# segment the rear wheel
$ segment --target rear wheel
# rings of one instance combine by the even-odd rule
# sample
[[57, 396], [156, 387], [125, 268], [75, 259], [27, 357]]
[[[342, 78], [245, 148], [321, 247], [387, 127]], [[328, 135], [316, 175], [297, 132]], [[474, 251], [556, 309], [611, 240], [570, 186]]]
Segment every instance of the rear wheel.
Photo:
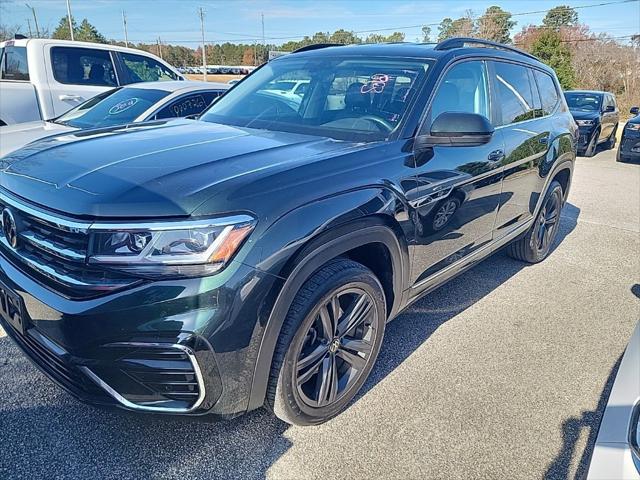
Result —
[[563, 192], [560, 183], [554, 180], [551, 184], [536, 218], [533, 224], [525, 236], [511, 243], [507, 248], [507, 254], [513, 258], [530, 263], [537, 263], [545, 259], [548, 255], [558, 232], [560, 216], [563, 200]]
[[374, 364], [381, 346], [386, 320], [386, 310], [383, 289], [373, 272], [362, 265], [347, 259], [336, 259], [324, 266], [306, 281], [295, 297], [285, 320], [275, 353], [266, 403], [280, 419], [288, 423], [298, 425], [311, 425], [323, 423], [343, 411], [365, 382]]

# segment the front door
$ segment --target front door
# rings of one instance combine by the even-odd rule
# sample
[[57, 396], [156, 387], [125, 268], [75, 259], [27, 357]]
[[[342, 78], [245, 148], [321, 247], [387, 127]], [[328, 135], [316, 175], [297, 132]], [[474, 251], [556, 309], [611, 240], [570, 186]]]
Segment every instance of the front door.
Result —
[[100, 93], [117, 86], [117, 80], [111, 54], [108, 50], [77, 47], [45, 46], [45, 58], [50, 59], [47, 66], [48, 72], [51, 104], [53, 108], [53, 116], [58, 116]]
[[[491, 242], [501, 188], [502, 162], [504, 158], [504, 147], [501, 135], [494, 135], [489, 143], [478, 146], [435, 146], [416, 155], [416, 167], [417, 189], [408, 195], [412, 210], [411, 217], [415, 224], [416, 238], [413, 246], [412, 281], [417, 287], [429, 277]], [[489, 97], [488, 71], [484, 61], [475, 60], [456, 63], [445, 72], [433, 98], [424, 134], [429, 130], [431, 121], [444, 112], [464, 112], [481, 114], [492, 120]]]

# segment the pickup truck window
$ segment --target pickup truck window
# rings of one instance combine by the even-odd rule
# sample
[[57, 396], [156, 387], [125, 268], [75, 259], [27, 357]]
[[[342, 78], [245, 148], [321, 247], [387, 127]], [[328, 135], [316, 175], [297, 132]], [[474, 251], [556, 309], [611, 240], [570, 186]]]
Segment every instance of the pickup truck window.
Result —
[[144, 112], [170, 93], [166, 91], [153, 89], [119, 88], [105, 92], [62, 115], [54, 122], [77, 128], [95, 128], [132, 123]]
[[29, 80], [29, 76], [26, 47], [21, 47], [9, 46], [4, 49], [4, 53], [0, 57], [0, 72], [2, 80], [18, 80], [27, 81]]
[[65, 84], [106, 86], [116, 86], [117, 82], [113, 65], [109, 51], [105, 50], [70, 47], [53, 47], [51, 50], [51, 59], [53, 68], [54, 78], [59, 82]]
[[145, 56], [126, 53], [120, 53], [126, 70], [129, 77], [129, 83], [134, 83], [152, 81], [160, 81], [179, 80], [178, 76], [164, 65], [151, 58]]

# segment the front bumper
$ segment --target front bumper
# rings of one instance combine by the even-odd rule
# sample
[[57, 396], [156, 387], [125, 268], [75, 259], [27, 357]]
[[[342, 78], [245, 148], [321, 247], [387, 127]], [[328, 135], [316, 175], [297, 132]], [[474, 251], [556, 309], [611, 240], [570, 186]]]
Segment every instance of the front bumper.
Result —
[[0, 316], [0, 325], [40, 370], [77, 398], [88, 403], [118, 407], [132, 410], [179, 414], [216, 414], [230, 417], [247, 410], [257, 353], [263, 330], [256, 314], [263, 299], [256, 292], [266, 292], [265, 282], [271, 284], [273, 278], [247, 266], [233, 262], [222, 273], [207, 278], [146, 283], [127, 290], [88, 300], [73, 300], [60, 295], [25, 274], [0, 254], [0, 284], [20, 298], [23, 326]]
[[621, 160], [640, 160], [640, 131], [635, 131], [631, 132], [625, 128], [621, 141], [619, 149], [620, 156]]
[[596, 126], [582, 127], [582, 125], [579, 129], [579, 135], [577, 147], [578, 151], [584, 151], [589, 145], [596, 131]]

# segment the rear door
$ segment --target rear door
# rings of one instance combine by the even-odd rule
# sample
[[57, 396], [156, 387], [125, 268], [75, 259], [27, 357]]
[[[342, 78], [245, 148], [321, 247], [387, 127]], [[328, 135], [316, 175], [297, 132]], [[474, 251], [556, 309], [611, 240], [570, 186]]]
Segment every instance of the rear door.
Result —
[[[551, 142], [552, 122], [551, 114], [557, 109], [560, 99], [559, 93], [551, 76], [541, 71], [532, 69], [522, 64], [503, 61], [490, 62], [492, 88], [497, 114], [497, 128], [502, 134], [505, 144], [504, 175], [499, 210], [496, 221], [495, 237], [500, 238], [522, 223], [530, 219], [536, 207], [543, 186], [542, 169]], [[542, 86], [543, 96], [539, 93], [538, 85]]]
[[74, 47], [47, 45], [45, 49], [45, 56], [47, 60], [50, 93], [55, 116], [58, 116], [94, 96], [118, 85], [118, 81], [111, 52], [109, 50], [80, 47]]

